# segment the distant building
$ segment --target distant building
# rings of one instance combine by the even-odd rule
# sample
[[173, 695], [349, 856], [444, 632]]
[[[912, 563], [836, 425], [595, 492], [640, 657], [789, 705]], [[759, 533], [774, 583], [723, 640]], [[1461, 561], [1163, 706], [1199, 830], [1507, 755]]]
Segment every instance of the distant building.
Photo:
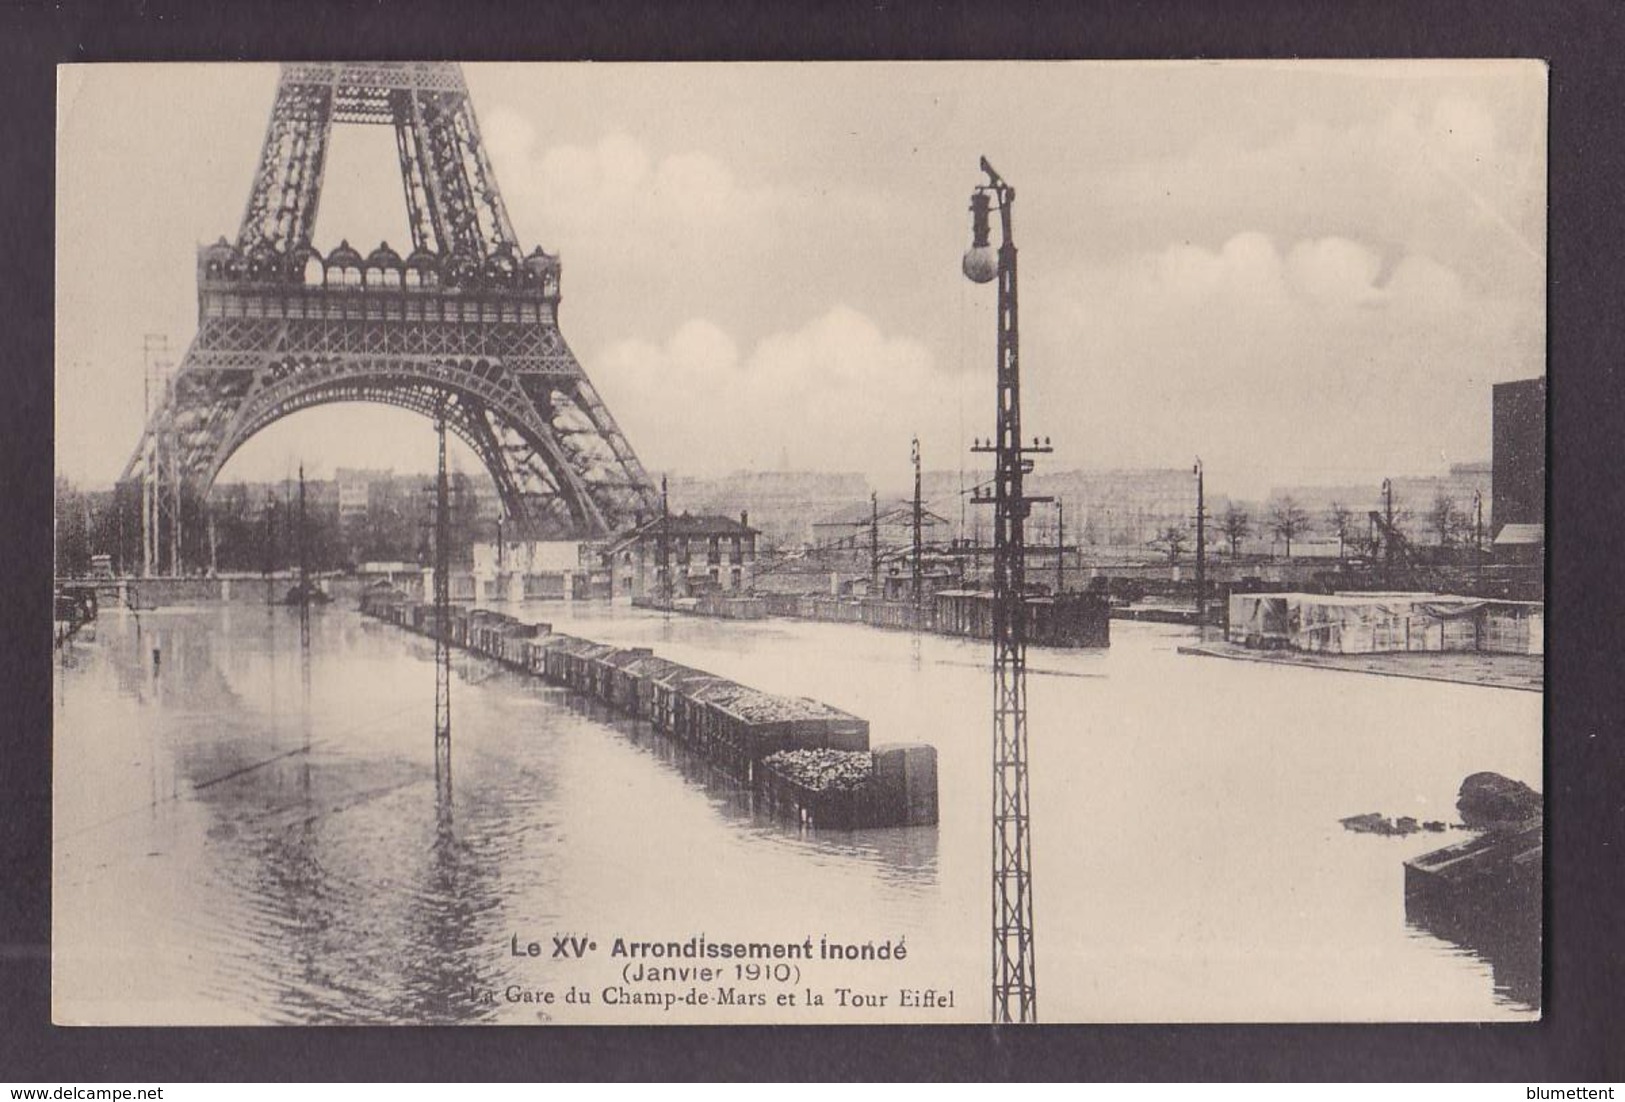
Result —
[[[1546, 381], [1544, 377], [1493, 385], [1492, 394], [1493, 531], [1497, 556], [1524, 557], [1534, 554], [1529, 547], [1544, 545], [1546, 459]], [[1502, 539], [1509, 526], [1518, 526], [1513, 533], [1516, 539]]]
[[[877, 530], [873, 537], [884, 554], [901, 548], [913, 548], [913, 508], [911, 502], [879, 508], [877, 518], [873, 503], [865, 501], [847, 505], [812, 522], [811, 526], [813, 547], [824, 550], [847, 549], [869, 549], [872, 539], [872, 529]], [[948, 542], [951, 526], [946, 519], [922, 507], [921, 527], [922, 543]]]
[[358, 565], [356, 573], [363, 582], [373, 586], [392, 587], [418, 600], [432, 588], [432, 571], [418, 564], [403, 562], [365, 562]]
[[724, 516], [681, 514], [650, 519], [614, 541], [605, 552], [611, 566], [614, 594], [646, 599], [688, 597], [711, 591], [738, 592], [751, 588], [756, 560], [758, 530], [750, 527], [748, 510], [736, 520]]
[[669, 481], [670, 508], [674, 511], [687, 511], [698, 515], [729, 514], [738, 509], [748, 510], [763, 542], [778, 547], [799, 547], [812, 541], [811, 521], [852, 501], [867, 498], [870, 489], [865, 476], [855, 473], [748, 470], [713, 478], [673, 476]]
[[388, 483], [394, 472], [373, 470], [344, 468], [334, 470], [340, 521], [347, 523], [366, 519], [375, 483]]
[[[1170, 526], [1192, 531], [1196, 502], [1196, 480], [1190, 467], [1081, 470], [1035, 473], [1026, 480], [1025, 489], [1032, 494], [1053, 496], [1064, 505], [1067, 544], [1144, 550]], [[1028, 529], [1042, 540], [1046, 518], [1036, 511]]]
[[590, 581], [600, 568], [598, 546], [583, 540], [527, 541], [504, 538], [500, 545], [494, 540], [475, 542], [472, 547], [472, 573], [480, 597], [496, 600], [512, 600], [546, 598], [568, 599], [590, 595]]

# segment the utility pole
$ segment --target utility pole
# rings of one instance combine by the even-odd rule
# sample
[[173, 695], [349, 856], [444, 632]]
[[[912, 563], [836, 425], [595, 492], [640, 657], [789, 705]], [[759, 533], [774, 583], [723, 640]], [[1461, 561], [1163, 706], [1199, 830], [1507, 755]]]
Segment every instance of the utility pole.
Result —
[[912, 457], [914, 480], [914, 488], [912, 518], [912, 599], [917, 609], [922, 599], [923, 572], [922, 565], [922, 538], [923, 512], [921, 490], [921, 459], [918, 436], [912, 438]]
[[308, 648], [310, 640], [310, 594], [308, 548], [308, 521], [306, 507], [306, 486], [302, 461], [299, 468], [299, 515], [298, 544], [299, 566], [298, 603], [302, 646]]
[[266, 499], [264, 565], [265, 595], [267, 607], [274, 603], [273, 586], [273, 577], [275, 570], [275, 543], [276, 539], [275, 518], [276, 503], [273, 490], [267, 488]]
[[[993, 633], [994, 659], [993, 856], [993, 1022], [1037, 1022], [1027, 738], [1025, 563], [1024, 523], [1033, 503], [1052, 499], [1024, 495], [1023, 478], [1034, 466], [1026, 454], [1051, 452], [1049, 444], [1022, 445], [1020, 410], [1019, 337], [1017, 321], [1017, 253], [1012, 234], [1013, 188], [1006, 184], [983, 156], [979, 165], [989, 180], [972, 194], [973, 240], [961, 266], [966, 277], [977, 284], [998, 280], [996, 439], [976, 442], [972, 451], [995, 454], [994, 495], [977, 494], [975, 502], [995, 506]], [[1000, 213], [1002, 238], [996, 253], [989, 242], [989, 213], [995, 199]]]
[[878, 531], [878, 500], [877, 493], [872, 491], [871, 498], [870, 563], [871, 567], [870, 596], [876, 595], [880, 588], [880, 565]]
[[1057, 553], [1056, 570], [1056, 594], [1058, 598], [1065, 590], [1064, 568], [1065, 533], [1064, 520], [1064, 501], [1057, 499], [1056, 504], [1057, 527], [1056, 544]]
[[1482, 508], [1483, 502], [1481, 490], [1475, 490], [1473, 499], [1475, 516], [1474, 529], [1474, 545], [1475, 575], [1478, 586], [1482, 588], [1484, 559], [1483, 552], [1483, 529]]
[[667, 476], [663, 474], [661, 482], [661, 506], [662, 512], [661, 531], [658, 547], [658, 562], [659, 586], [663, 607], [669, 613], [671, 608], [673, 591], [671, 574], [669, 525], [670, 521]]
[[1197, 457], [1193, 470], [1197, 484], [1196, 534], [1196, 618], [1199, 640], [1203, 637], [1206, 625], [1206, 567], [1204, 475], [1201, 459]]
[[451, 726], [450, 685], [450, 530], [446, 443], [446, 411], [443, 399], [435, 414], [438, 452], [435, 494], [434, 539], [435, 664], [435, 702], [434, 735], [437, 781], [441, 775], [443, 757], [445, 769], [449, 775]]
[[149, 428], [143, 439], [141, 496], [142, 561], [141, 576], [146, 577], [159, 574], [161, 547], [160, 525], [162, 489], [162, 433], [152, 430], [155, 401], [160, 401], [163, 388], [163, 360], [167, 355], [167, 338], [160, 334], [149, 333], [143, 336], [144, 414]]
[[1394, 581], [1394, 566], [1395, 550], [1393, 536], [1393, 499], [1391, 479], [1385, 478], [1382, 483], [1382, 493], [1384, 501], [1384, 527], [1383, 536], [1385, 571], [1385, 586], [1391, 588]]
[[169, 433], [168, 455], [171, 501], [171, 521], [170, 534], [171, 538], [170, 561], [171, 574], [176, 577], [182, 577], [184, 573], [182, 561], [182, 504], [178, 452], [178, 433]]
[[309, 569], [308, 550], [308, 528], [306, 486], [304, 468], [301, 462], [298, 473], [299, 480], [298, 515], [298, 555], [299, 587], [302, 603], [308, 603], [308, 573]]

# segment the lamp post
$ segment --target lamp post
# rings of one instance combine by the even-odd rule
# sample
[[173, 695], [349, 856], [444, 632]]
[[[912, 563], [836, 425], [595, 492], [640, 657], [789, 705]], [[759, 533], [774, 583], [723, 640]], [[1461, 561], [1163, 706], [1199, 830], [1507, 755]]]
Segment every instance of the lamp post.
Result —
[[[996, 438], [977, 442], [972, 451], [995, 455], [994, 493], [977, 492], [972, 502], [995, 506], [995, 534], [993, 622], [994, 668], [993, 853], [993, 1022], [1036, 1022], [1036, 1001], [1025, 679], [1026, 622], [1024, 522], [1035, 502], [1052, 500], [1023, 494], [1023, 478], [1034, 466], [1026, 454], [1050, 452], [1048, 444], [1021, 445], [1019, 350], [1017, 315], [1017, 253], [1012, 234], [1013, 190], [983, 157], [979, 163], [989, 182], [977, 187], [971, 197], [973, 241], [962, 262], [962, 272], [974, 283], [998, 282]], [[990, 210], [996, 202], [1000, 217], [1001, 243], [996, 251], [990, 243]]]

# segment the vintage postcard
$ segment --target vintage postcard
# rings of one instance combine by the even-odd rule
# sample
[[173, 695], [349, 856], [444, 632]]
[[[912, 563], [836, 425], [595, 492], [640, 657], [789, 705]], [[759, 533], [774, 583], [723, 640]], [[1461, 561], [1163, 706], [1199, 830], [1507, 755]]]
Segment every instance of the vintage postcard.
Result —
[[1533, 1020], [1541, 1015], [1547, 71], [1540, 61], [1173, 63], [553, 64], [358, 63], [73, 65], [58, 70], [53, 995], [57, 1024], [866, 1024]]

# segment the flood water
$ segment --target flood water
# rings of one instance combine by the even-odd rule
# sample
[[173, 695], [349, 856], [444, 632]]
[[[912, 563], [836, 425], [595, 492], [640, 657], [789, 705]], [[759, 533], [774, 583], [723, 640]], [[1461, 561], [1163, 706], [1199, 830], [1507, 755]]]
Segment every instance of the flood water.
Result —
[[[939, 749], [940, 827], [813, 834], [757, 815], [744, 793], [646, 728], [483, 659], [454, 654], [451, 783], [435, 775], [432, 643], [338, 604], [314, 610], [306, 650], [295, 612], [243, 603], [108, 614], [58, 653], [55, 717], [54, 1001], [58, 1023], [987, 1021], [990, 1010], [990, 644], [782, 619], [739, 624], [553, 601], [509, 610], [600, 641], [636, 645], [769, 691], [815, 697], [870, 720], [873, 743], [928, 741]], [[1187, 628], [1118, 622], [1106, 652], [1032, 651], [1029, 680], [1038, 1007], [1042, 1021], [1472, 1020], [1534, 1016], [1539, 974], [1406, 925], [1401, 861], [1467, 835], [1381, 837], [1345, 832], [1338, 819], [1369, 811], [1451, 821], [1461, 778], [1486, 769], [1541, 787], [1540, 694], [1178, 655]], [[766, 996], [768, 1007], [630, 1004], [610, 987], [636, 987], [608, 950], [613, 940], [685, 940], [697, 934], [712, 940], [906, 942], [906, 960], [805, 963], [792, 982], [727, 978]], [[952, 1008], [899, 1009], [900, 988], [953, 991]], [[840, 1007], [834, 988], [889, 994], [881, 1007]], [[598, 946], [580, 959], [556, 956], [556, 936]], [[591, 994], [591, 1004], [562, 1002], [571, 988]]]

